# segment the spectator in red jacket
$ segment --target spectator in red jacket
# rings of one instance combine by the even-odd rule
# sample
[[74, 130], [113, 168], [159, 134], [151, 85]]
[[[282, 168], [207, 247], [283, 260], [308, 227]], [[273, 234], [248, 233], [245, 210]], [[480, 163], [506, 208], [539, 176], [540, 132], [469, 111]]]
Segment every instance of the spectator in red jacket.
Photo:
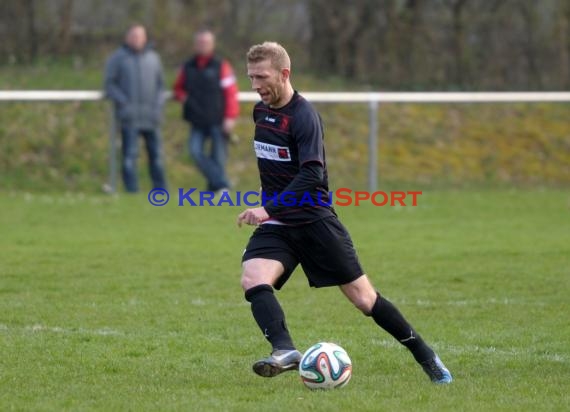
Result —
[[[197, 166], [208, 182], [208, 190], [219, 192], [228, 190], [230, 183], [226, 175], [225, 168], [227, 157], [227, 136], [231, 134], [234, 128], [236, 119], [239, 113], [238, 90], [235, 76], [231, 65], [225, 60], [215, 54], [215, 36], [210, 30], [201, 30], [194, 35], [194, 55], [182, 65], [174, 85], [174, 95], [177, 100], [183, 103], [183, 118], [191, 124], [189, 139], [190, 154]], [[211, 139], [210, 153], [205, 153], [205, 143]]]

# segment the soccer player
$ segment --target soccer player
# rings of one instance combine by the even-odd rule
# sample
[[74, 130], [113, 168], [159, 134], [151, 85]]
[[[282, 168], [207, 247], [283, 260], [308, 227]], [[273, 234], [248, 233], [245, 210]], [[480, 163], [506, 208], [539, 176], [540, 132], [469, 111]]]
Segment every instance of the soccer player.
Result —
[[[323, 126], [319, 115], [310, 103], [294, 90], [290, 81], [291, 65], [287, 51], [278, 43], [266, 42], [251, 47], [247, 54], [247, 72], [253, 88], [262, 100], [254, 106], [253, 115], [255, 126], [254, 144], [263, 192], [269, 199], [262, 207], [250, 208], [239, 214], [237, 223], [257, 226], [248, 243], [242, 258], [243, 269], [241, 283], [255, 319], [262, 332], [272, 346], [272, 354], [254, 363], [253, 371], [262, 377], [272, 377], [286, 371], [297, 369], [302, 355], [296, 350], [286, 325], [284, 313], [274, 293], [284, 285], [298, 264], [300, 263], [312, 287], [339, 286], [344, 295], [360, 310], [407, 348], [434, 383], [446, 384], [452, 381], [451, 374], [438, 357], [391, 302], [378, 293], [361, 267], [349, 234], [337, 218], [334, 209], [328, 205], [328, 184], [323, 137]], [[286, 193], [287, 202], [273, 195]]]

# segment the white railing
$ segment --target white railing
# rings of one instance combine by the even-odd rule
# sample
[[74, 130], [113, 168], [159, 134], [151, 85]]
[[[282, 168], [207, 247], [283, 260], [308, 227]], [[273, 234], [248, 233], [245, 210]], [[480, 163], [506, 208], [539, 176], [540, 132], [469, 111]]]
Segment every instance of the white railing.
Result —
[[[309, 100], [314, 102], [337, 103], [367, 103], [371, 102], [384, 103], [467, 103], [516, 102], [570, 102], [570, 92], [307, 92], [302, 94]], [[51, 90], [29, 91], [16, 90], [12, 91], [0, 91], [0, 101], [90, 101], [101, 100], [104, 96], [101, 91], [87, 91]], [[257, 93], [249, 92], [239, 92], [239, 100], [245, 102], [252, 102], [260, 100]], [[167, 98], [171, 97], [171, 93], [166, 93]]]
[[[370, 191], [375, 191], [377, 187], [378, 119], [378, 109], [380, 103], [526, 103], [549, 102], [570, 102], [570, 92], [385, 92], [307, 92], [302, 95], [309, 101], [321, 103], [367, 103], [369, 107], [368, 166], [368, 186]], [[102, 91], [81, 91], [53, 90], [29, 91], [15, 90], [13, 91], [0, 91], [0, 101], [46, 101], [50, 102], [73, 101], [97, 101], [105, 98]], [[116, 151], [116, 126], [114, 122], [114, 117], [111, 112], [110, 119], [110, 180], [109, 185], [112, 192], [116, 191], [117, 176]], [[239, 98], [240, 102], [254, 102], [259, 100], [257, 93], [249, 92], [239, 92]], [[170, 98], [172, 93], [166, 93], [166, 98]]]

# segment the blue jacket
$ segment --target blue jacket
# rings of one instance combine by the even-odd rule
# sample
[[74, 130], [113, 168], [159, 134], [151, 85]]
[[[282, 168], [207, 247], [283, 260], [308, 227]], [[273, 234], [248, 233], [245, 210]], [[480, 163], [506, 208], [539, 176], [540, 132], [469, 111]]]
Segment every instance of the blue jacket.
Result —
[[154, 129], [158, 127], [162, 119], [162, 111], [164, 103], [164, 76], [160, 57], [155, 51], [148, 47], [141, 52], [137, 52], [125, 45], [116, 50], [108, 60], [106, 65], [104, 87], [106, 96], [113, 101], [117, 122], [120, 127], [132, 127], [140, 129]]

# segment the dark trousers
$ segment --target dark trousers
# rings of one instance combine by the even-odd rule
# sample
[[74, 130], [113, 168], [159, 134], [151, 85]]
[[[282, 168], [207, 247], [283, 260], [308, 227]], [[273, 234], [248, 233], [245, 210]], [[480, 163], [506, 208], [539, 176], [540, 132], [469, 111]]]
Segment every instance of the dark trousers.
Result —
[[149, 129], [141, 130], [134, 128], [124, 127], [121, 129], [122, 141], [122, 176], [125, 187], [128, 192], [135, 192], [139, 191], [137, 161], [139, 148], [138, 141], [139, 136], [142, 136], [144, 140], [148, 157], [150, 175], [152, 180], [153, 188], [162, 188], [166, 189], [166, 183], [163, 163], [162, 159], [161, 138], [158, 130], [154, 129]]

